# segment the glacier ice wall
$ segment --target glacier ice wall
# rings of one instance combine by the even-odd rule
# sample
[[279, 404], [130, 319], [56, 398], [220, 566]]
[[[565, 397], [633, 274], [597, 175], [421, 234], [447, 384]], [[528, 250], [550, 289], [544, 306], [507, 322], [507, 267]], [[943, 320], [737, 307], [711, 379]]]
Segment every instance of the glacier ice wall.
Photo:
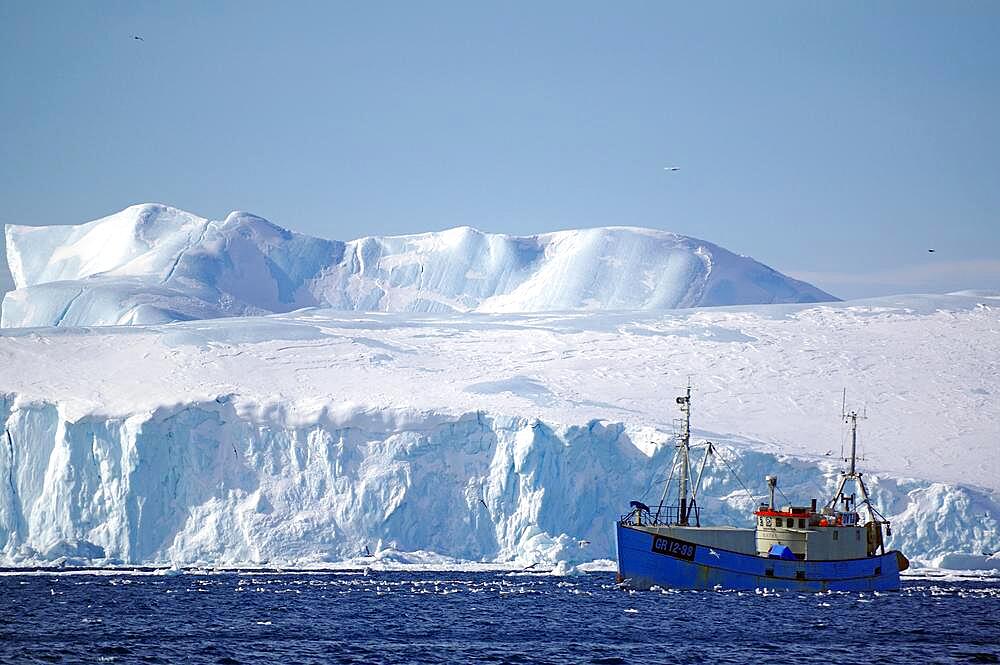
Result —
[[37, 227], [6, 225], [5, 233], [8, 262], [16, 288], [4, 297], [0, 327], [154, 324], [173, 321], [287, 312], [309, 306], [384, 312], [503, 312], [563, 310], [656, 309], [739, 304], [835, 301], [829, 294], [708, 242], [661, 231], [629, 227], [608, 227], [519, 237], [484, 233], [465, 226], [435, 233], [390, 237], [369, 237], [342, 243], [294, 233], [249, 213], [233, 212], [223, 221], [211, 221], [165, 205], [144, 203], [83, 225]]
[[[458, 416], [379, 410], [358, 411], [349, 419], [318, 418], [312, 423], [289, 423], [277, 409], [254, 413], [225, 395], [211, 401], [177, 405], [125, 417], [86, 416], [69, 418], [58, 404], [24, 402], [9, 394], [0, 404], [8, 434], [0, 448], [0, 558], [8, 565], [49, 562], [65, 557], [92, 562], [252, 564], [256, 563], [307, 564], [349, 559], [365, 549], [425, 550], [465, 560], [570, 562], [614, 557], [613, 522], [632, 498], [656, 499], [673, 446], [649, 444], [649, 434], [606, 421], [555, 427], [540, 421], [470, 413]], [[893, 521], [892, 546], [925, 561], [949, 552], [989, 553], [999, 549], [996, 496], [970, 488], [872, 475], [869, 480], [876, 501]], [[833, 490], [833, 467], [724, 444], [722, 453], [752, 487], [759, 487], [764, 474], [778, 472], [782, 490], [792, 498], [825, 497]], [[704, 509], [709, 522], [748, 524], [752, 501], [722, 464], [706, 471]]]

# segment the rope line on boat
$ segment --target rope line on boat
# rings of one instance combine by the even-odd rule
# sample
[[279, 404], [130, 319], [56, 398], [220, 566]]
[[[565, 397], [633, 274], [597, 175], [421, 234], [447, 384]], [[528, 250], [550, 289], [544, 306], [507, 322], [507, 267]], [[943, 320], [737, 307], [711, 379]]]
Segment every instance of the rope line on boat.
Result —
[[780, 488], [780, 487], [776, 486], [776, 488], [779, 493], [785, 500], [787, 505], [792, 505], [792, 501], [788, 498]]
[[654, 520], [658, 520], [665, 500], [669, 490], [678, 462], [676, 452], [674, 458], [672, 459], [670, 472], [666, 480], [662, 494], [659, 502]]
[[751, 501], [751, 505], [754, 505], [757, 499], [750, 491], [746, 485], [735, 471], [717, 446], [715, 450], [716, 455], [720, 458], [747, 494]]
[[639, 498], [644, 500], [652, 489], [661, 482], [666, 483], [665, 494], [671, 482], [676, 465], [676, 458], [672, 456], [671, 460], [670, 473], [665, 479], [661, 477], [657, 478], [655, 474], [646, 489]]

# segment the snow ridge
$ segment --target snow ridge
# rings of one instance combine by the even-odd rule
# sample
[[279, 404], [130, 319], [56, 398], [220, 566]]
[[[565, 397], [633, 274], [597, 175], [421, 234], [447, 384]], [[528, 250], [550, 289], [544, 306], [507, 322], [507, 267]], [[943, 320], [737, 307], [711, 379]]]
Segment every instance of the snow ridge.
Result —
[[325, 240], [291, 232], [247, 212], [232, 212], [224, 221], [211, 221], [162, 204], [142, 204], [86, 224], [74, 226], [6, 226], [8, 262], [17, 288], [5, 296], [0, 327], [140, 324], [285, 312], [315, 306], [349, 310], [397, 312], [494, 312], [630, 309], [648, 310], [742, 304], [832, 301], [832, 296], [747, 258], [700, 240], [661, 231], [631, 227], [612, 227], [556, 232], [524, 237], [484, 233], [466, 226], [439, 232], [390, 237], [367, 237], [347, 242]]

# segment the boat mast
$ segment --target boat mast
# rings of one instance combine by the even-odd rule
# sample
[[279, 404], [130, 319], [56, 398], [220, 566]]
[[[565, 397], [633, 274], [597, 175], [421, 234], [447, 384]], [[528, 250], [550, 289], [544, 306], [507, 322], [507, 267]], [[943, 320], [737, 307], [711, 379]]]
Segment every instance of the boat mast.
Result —
[[685, 415], [683, 428], [678, 448], [680, 469], [679, 482], [678, 511], [678, 526], [688, 526], [688, 505], [687, 498], [689, 479], [690, 423], [690, 404], [691, 388], [689, 383], [687, 387], [685, 396], [677, 397], [676, 401], [682, 411]]
[[[857, 423], [859, 418], [864, 420], [865, 414], [859, 414], [856, 410], [847, 412], [845, 407], [842, 411], [842, 417], [845, 423], [850, 424], [851, 428], [851, 448], [848, 471], [841, 474], [840, 482], [837, 490], [827, 507], [837, 510], [841, 509], [846, 512], [856, 512], [858, 505], [866, 505], [872, 521], [879, 522], [884, 522], [872, 504], [866, 487], [863, 481], [861, 473], [857, 471]], [[854, 480], [856, 491], [860, 494], [861, 500], [859, 504], [853, 494], [849, 497], [843, 493], [847, 480]], [[846, 389], [843, 401], [846, 405]]]
[[[861, 496], [862, 504], [868, 507], [871, 519], [875, 522], [877, 517], [874, 508], [871, 504], [867, 489], [863, 481], [861, 473], [857, 472], [856, 468], [857, 428], [857, 422], [859, 415], [855, 410], [845, 415], [845, 420], [850, 420], [852, 431], [852, 439], [850, 465], [850, 469], [844, 480], [851, 478], [855, 480], [856, 487]], [[856, 511], [857, 505], [856, 501], [852, 501], [851, 509]], [[840, 488], [843, 489], [843, 481]], [[859, 416], [863, 418], [866, 416]]]
[[851, 513], [856, 510], [857, 503], [853, 495], [849, 497], [843, 493], [847, 480], [853, 480], [856, 488], [860, 493], [864, 504], [868, 501], [868, 495], [860, 474], [856, 469], [857, 453], [857, 420], [866, 416], [859, 415], [857, 411], [848, 412], [844, 409], [842, 416], [844, 423], [851, 425], [851, 448], [850, 457], [844, 461], [849, 461], [849, 471], [841, 473], [840, 481], [837, 489], [827, 506], [832, 509]]
[[858, 415], [856, 411], [853, 411], [845, 415], [845, 422], [849, 420], [851, 424], [851, 451], [849, 476], [861, 478], [856, 472], [856, 459], [857, 437], [857, 421]]

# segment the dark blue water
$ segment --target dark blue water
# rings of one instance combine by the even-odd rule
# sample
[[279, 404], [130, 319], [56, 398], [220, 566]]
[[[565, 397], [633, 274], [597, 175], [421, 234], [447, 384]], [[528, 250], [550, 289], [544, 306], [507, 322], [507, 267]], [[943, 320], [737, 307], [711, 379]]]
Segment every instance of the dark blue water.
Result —
[[898, 594], [763, 595], [714, 592], [630, 592], [616, 587], [611, 573], [566, 577], [455, 573], [277, 574], [92, 575], [88, 574], [0, 576], [0, 663], [44, 662], [187, 663], [743, 663], [1000, 662], [1000, 580], [962, 581], [909, 580]]

